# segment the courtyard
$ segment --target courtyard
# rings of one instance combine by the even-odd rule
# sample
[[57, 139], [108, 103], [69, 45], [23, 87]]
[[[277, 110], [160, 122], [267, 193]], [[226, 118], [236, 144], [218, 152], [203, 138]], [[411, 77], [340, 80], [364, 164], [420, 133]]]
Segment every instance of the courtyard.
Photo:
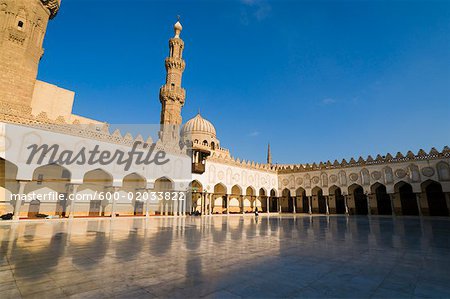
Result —
[[179, 298], [205, 297], [209, 298], [280, 297], [320, 298], [337, 297], [368, 298], [450, 298], [450, 219], [446, 218], [340, 216], [262, 215], [257, 218], [248, 216], [168, 217], [100, 219], [9, 221], [0, 222], [0, 298], [145, 298], [162, 297]]

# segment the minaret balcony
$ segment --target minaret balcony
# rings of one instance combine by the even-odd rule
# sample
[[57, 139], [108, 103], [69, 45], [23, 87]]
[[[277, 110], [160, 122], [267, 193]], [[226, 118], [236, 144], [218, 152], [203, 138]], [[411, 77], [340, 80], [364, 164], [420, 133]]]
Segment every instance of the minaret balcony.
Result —
[[185, 62], [183, 59], [174, 57], [167, 57], [165, 60], [165, 65], [167, 70], [170, 69], [177, 69], [183, 71], [184, 71], [185, 67]]
[[192, 173], [201, 174], [203, 174], [205, 171], [205, 164], [201, 163], [192, 163]]
[[50, 13], [50, 17], [48, 18], [53, 19], [59, 11], [61, 0], [41, 0], [42, 4], [48, 9]]
[[160, 96], [162, 97], [166, 97], [173, 98], [173, 97], [184, 100], [186, 94], [185, 89], [181, 88], [182, 87], [167, 85], [165, 85], [161, 87], [160, 92]]

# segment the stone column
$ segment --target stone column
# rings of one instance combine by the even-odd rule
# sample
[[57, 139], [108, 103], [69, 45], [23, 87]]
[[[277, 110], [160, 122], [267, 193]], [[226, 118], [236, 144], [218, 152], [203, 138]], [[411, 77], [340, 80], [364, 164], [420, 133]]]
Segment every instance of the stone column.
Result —
[[27, 182], [25, 181], [19, 181], [19, 189], [18, 194], [17, 192], [18, 198], [16, 199], [13, 216], [13, 220], [18, 221], [20, 217], [20, 210], [22, 203], [22, 199], [24, 192], [25, 187]]
[[309, 211], [308, 211], [311, 216], [312, 214], [312, 196], [310, 196], [309, 195], [308, 200]]
[[389, 193], [388, 195], [390, 199], [391, 210], [392, 212], [392, 216], [396, 216], [394, 205], [394, 201], [393, 203], [394, 199], [394, 195]]
[[76, 203], [75, 199], [77, 192], [77, 190], [80, 185], [74, 184], [70, 184], [70, 192], [68, 195], [69, 198], [71, 193], [73, 197], [73, 198], [70, 203], [69, 210], [69, 218], [72, 219], [74, 218], [75, 209], [75, 205]]
[[[111, 217], [114, 218], [116, 217], [116, 202], [114, 194], [112, 197], [112, 204], [111, 213]], [[113, 186], [113, 189], [114, 193], [119, 192], [120, 188], [115, 186], [114, 188]]]
[[149, 214], [150, 210], [149, 212], [150, 198], [150, 189], [146, 189], [146, 191], [148, 195], [146, 198], [147, 199], [145, 205], [145, 217], [148, 218], [149, 216]]
[[325, 197], [326, 209], [326, 215], [327, 215], [331, 214], [329, 212], [329, 202], [328, 204], [329, 200], [329, 196], [327, 196]]
[[293, 213], [296, 214], [296, 208], [297, 198], [295, 195], [293, 198], [292, 196], [293, 204]]
[[368, 212], [369, 217], [371, 214], [371, 210], [370, 199], [369, 194], [366, 194], [366, 197]]
[[245, 215], [245, 205], [244, 207], [245, 196], [241, 195], [242, 209], [242, 214]]
[[420, 200], [420, 193], [415, 193], [416, 200], [419, 214], [419, 216], [423, 216], [421, 205]]
[[[180, 216], [184, 216], [185, 209], [185, 205], [187, 202], [187, 194], [184, 198], [184, 200], [180, 200], [180, 195], [178, 195], [178, 206], [179, 204], [178, 209], [178, 213]], [[178, 193], [181, 194], [181, 193], [182, 192]]]
[[178, 198], [175, 200], [170, 199], [171, 203], [172, 201], [173, 211], [173, 216], [176, 216], [174, 217], [178, 216], [179, 208], [179, 202]]
[[226, 205], [227, 210], [227, 214], [228, 216], [230, 212], [229, 201], [229, 197], [228, 194], [225, 195], [226, 199], [227, 207]]
[[344, 195], [345, 210], [345, 214], [348, 215], [349, 215], [348, 202], [348, 195]]
[[280, 198], [281, 197], [277, 197], [278, 212], [280, 215], [282, 212], [282, 204]]
[[209, 215], [212, 215], [213, 204], [212, 202], [213, 198], [212, 194], [208, 194], [209, 208], [209, 212], [208, 210]]
[[207, 211], [206, 194], [204, 191], [202, 194], [202, 215], [207, 215]]
[[269, 206], [270, 201], [270, 197], [268, 196], [267, 195], [266, 200], [267, 214], [270, 215], [270, 204]]

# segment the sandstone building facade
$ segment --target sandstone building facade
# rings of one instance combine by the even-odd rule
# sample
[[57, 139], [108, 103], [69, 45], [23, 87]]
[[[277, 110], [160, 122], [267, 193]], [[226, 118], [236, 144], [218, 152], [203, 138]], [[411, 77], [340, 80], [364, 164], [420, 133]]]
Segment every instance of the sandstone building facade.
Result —
[[[2, 141], [0, 151], [0, 215], [11, 211], [16, 218], [32, 218], [39, 214], [73, 217], [131, 215], [141, 216], [160, 215], [183, 215], [196, 211], [205, 215], [216, 214], [250, 213], [257, 210], [268, 213], [342, 214], [381, 215], [425, 215], [448, 216], [450, 205], [450, 149], [401, 153], [339, 161], [308, 164], [273, 165], [270, 150], [266, 164], [236, 159], [221, 144], [214, 125], [199, 114], [182, 125], [181, 111], [186, 99], [186, 92], [182, 86], [182, 77], [186, 64], [183, 58], [184, 43], [181, 37], [182, 27], [179, 21], [174, 25], [174, 35], [169, 41], [169, 56], [165, 59], [166, 79], [160, 90], [161, 114], [161, 139], [166, 138], [167, 127], [172, 138], [181, 135], [171, 146], [173, 160], [178, 162], [174, 168], [133, 167], [125, 170], [109, 165], [87, 167], [27, 164], [20, 156], [20, 149], [34, 143], [40, 144], [57, 139], [65, 149], [74, 149], [99, 143], [111, 150], [120, 149], [128, 152], [137, 142], [146, 146], [152, 144], [167, 149], [166, 143], [117, 131], [111, 132], [108, 124], [72, 114], [74, 93], [36, 79], [39, 61], [43, 53], [42, 44], [48, 21], [55, 17], [60, 7], [59, 0], [0, 0], [0, 64], [1, 68], [0, 87], [0, 133]], [[136, 195], [161, 191], [181, 191], [189, 195], [186, 200], [163, 200], [154, 202], [138, 200]], [[69, 196], [75, 194], [98, 194], [99, 191], [123, 195], [117, 200], [101, 199], [68, 201]], [[57, 201], [11, 200], [11, 194], [48, 194], [52, 192], [61, 196]], [[188, 175], [184, 172], [186, 165], [185, 154], [189, 155]]]

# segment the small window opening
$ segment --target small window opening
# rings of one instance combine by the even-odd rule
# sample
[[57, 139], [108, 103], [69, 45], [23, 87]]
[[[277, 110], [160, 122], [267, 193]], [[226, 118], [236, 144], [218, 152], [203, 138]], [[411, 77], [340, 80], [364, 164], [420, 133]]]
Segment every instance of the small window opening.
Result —
[[24, 25], [23, 21], [18, 21], [18, 28], [22, 29]]

